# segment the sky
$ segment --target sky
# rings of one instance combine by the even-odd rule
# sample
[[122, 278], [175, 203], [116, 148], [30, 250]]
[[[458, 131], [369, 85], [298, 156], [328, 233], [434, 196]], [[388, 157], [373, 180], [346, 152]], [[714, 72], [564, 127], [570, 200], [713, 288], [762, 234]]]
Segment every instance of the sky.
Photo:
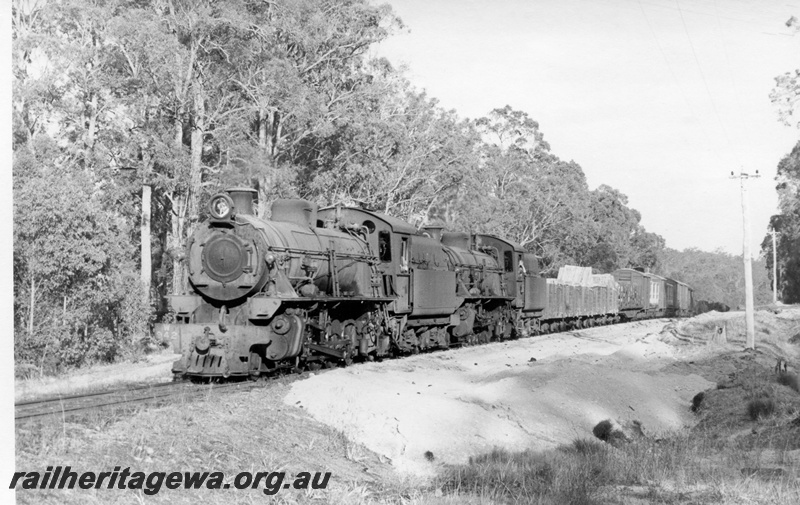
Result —
[[740, 180], [730, 178], [731, 172], [761, 175], [747, 180], [751, 228], [751, 247], [755, 258], [777, 205], [774, 180], [778, 163], [800, 139], [800, 129], [781, 124], [769, 97], [776, 76], [800, 67], [800, 36], [784, 25], [793, 14], [800, 19], [800, 0], [387, 0], [406, 27], [375, 48], [374, 56], [385, 56], [397, 66], [403, 65], [411, 82], [463, 117], [476, 118], [508, 104], [536, 119], [555, 156], [581, 164], [591, 189], [605, 183], [629, 196], [628, 206], [641, 211], [643, 227], [664, 237], [669, 247], [681, 250], [691, 247], [742, 254], [743, 232]]

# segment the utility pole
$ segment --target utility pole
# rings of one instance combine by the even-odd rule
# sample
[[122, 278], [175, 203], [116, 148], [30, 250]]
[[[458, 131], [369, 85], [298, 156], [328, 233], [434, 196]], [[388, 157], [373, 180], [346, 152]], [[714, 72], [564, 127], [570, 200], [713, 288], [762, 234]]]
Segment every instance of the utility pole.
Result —
[[152, 189], [147, 180], [142, 184], [142, 198], [140, 247], [141, 257], [141, 265], [140, 272], [144, 302], [149, 305], [150, 298], [152, 267], [150, 236], [151, 234], [151, 199]]
[[[140, 254], [141, 258], [140, 277], [142, 288], [142, 294], [144, 302], [148, 305], [150, 304], [150, 297], [152, 270], [151, 247], [150, 241], [151, 229], [151, 210], [152, 188], [151, 180], [152, 166], [153, 160], [144, 144], [142, 148], [143, 159], [142, 176], [142, 195], [141, 199], [142, 207], [141, 212], [140, 235]], [[134, 166], [121, 166], [117, 169], [127, 171], [133, 171], [138, 168]]]
[[757, 170], [754, 176], [741, 171], [738, 177], [731, 171], [731, 179], [739, 178], [740, 182], [743, 219], [743, 256], [745, 279], [746, 337], [746, 348], [755, 349], [754, 312], [752, 272], [752, 264], [750, 248], [750, 230], [748, 200], [747, 191], [745, 181], [750, 178], [756, 178], [760, 177]]
[[773, 265], [773, 304], [777, 304], [778, 299], [777, 294], [777, 245], [776, 236], [777, 232], [773, 229], [771, 229], [772, 241]]

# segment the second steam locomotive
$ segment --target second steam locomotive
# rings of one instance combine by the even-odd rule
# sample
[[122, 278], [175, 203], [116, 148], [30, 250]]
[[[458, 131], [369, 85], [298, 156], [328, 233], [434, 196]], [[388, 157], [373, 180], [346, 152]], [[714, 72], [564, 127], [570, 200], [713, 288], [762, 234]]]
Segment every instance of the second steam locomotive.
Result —
[[282, 368], [314, 369], [436, 348], [478, 343], [611, 323], [626, 319], [689, 314], [692, 308], [692, 289], [680, 282], [629, 269], [618, 270], [611, 276], [590, 276], [580, 282], [541, 278], [536, 257], [513, 242], [492, 235], [445, 232], [439, 227], [416, 228], [397, 218], [355, 207], [320, 208], [305, 200], [279, 200], [273, 203], [270, 220], [259, 219], [253, 212], [254, 189], [234, 188], [210, 198], [208, 219], [200, 224], [188, 242], [186, 259], [191, 293], [169, 297], [177, 322], [157, 327], [163, 338], [169, 338], [182, 357], [172, 366], [175, 374], [194, 377], [220, 377], [258, 375]]

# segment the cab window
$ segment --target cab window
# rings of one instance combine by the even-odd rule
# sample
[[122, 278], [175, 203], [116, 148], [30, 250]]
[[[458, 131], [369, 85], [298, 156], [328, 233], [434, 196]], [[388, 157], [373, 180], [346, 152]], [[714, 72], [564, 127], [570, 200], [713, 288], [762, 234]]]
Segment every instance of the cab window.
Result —
[[504, 270], [507, 272], [512, 272], [513, 270], [513, 251], [507, 250], [508, 251], [504, 251]]
[[410, 253], [408, 245], [408, 238], [404, 237], [401, 242], [401, 272], [408, 272], [409, 266], [409, 253]]
[[384, 262], [390, 262], [392, 258], [391, 251], [390, 232], [386, 230], [381, 230], [378, 235], [378, 239], [379, 259]]

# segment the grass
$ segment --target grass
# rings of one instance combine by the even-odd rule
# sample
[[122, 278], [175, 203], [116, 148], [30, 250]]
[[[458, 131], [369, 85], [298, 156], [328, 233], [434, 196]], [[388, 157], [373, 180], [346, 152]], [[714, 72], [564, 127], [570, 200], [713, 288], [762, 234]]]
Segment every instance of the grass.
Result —
[[41, 471], [48, 465], [68, 465], [80, 471], [107, 471], [115, 466], [130, 467], [131, 471], [222, 471], [228, 480], [240, 472], [286, 472], [288, 478], [302, 471], [333, 473], [327, 490], [283, 490], [269, 498], [259, 489], [218, 491], [206, 490], [164, 490], [153, 496], [140, 496], [142, 492], [101, 489], [95, 490], [16, 490], [19, 503], [159, 503], [182, 504], [209, 502], [224, 504], [255, 503], [376, 503], [382, 494], [412, 496], [410, 489], [394, 483], [384, 484], [378, 476], [388, 472], [377, 456], [358, 444], [352, 443], [341, 433], [304, 418], [281, 402], [287, 387], [276, 380], [275, 388], [188, 398], [177, 398], [169, 405], [144, 407], [135, 411], [103, 411], [79, 418], [49, 419], [45, 422], [20, 425], [16, 431], [16, 467], [21, 471]]
[[[782, 496], [785, 503], [800, 503], [800, 487], [795, 479], [799, 469], [796, 462], [783, 461], [792, 467], [787, 470], [770, 468], [750, 451], [745, 453], [739, 446], [721, 441], [710, 434], [682, 435], [656, 440], [641, 438], [616, 448], [593, 440], [577, 439], [570, 445], [543, 452], [524, 451], [512, 453], [499, 449], [473, 459], [467, 464], [448, 468], [436, 484], [447, 492], [480, 496], [501, 503], [584, 504], [627, 503], [624, 498], [641, 500], [645, 503], [674, 503], [717, 504], [744, 498], [750, 503], [774, 503], [771, 497]], [[745, 476], [739, 468], [743, 463], [749, 473]]]
[[762, 418], [768, 417], [774, 414], [776, 408], [775, 403], [771, 398], [758, 398], [748, 402], [747, 407], [747, 413], [751, 420], [756, 421]]
[[578, 505], [600, 503], [596, 498], [598, 489], [607, 482], [606, 470], [608, 455], [606, 450], [586, 450], [590, 445], [580, 443], [581, 451], [574, 447], [561, 451], [539, 452], [525, 451], [514, 454], [498, 448], [489, 453], [472, 459], [469, 464], [448, 468], [437, 484], [446, 492], [486, 496], [495, 500], [534, 503], [569, 503]]

